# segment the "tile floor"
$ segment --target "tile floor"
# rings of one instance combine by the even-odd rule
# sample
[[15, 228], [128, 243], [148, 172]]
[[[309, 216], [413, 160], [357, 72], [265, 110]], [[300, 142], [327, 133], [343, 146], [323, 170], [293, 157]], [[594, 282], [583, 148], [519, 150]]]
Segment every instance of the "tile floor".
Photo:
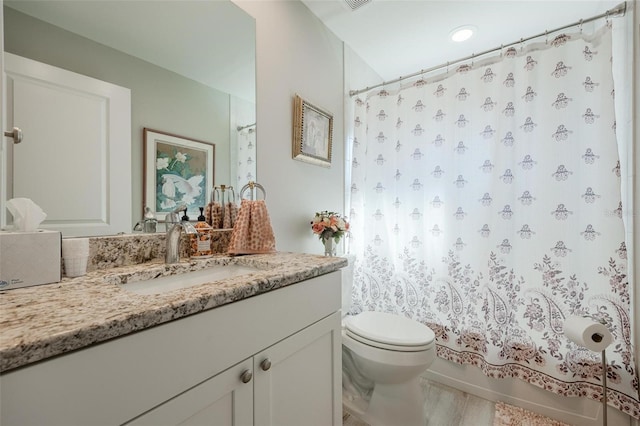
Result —
[[[425, 412], [428, 413], [425, 426], [489, 426], [493, 425], [495, 406], [494, 402], [477, 397], [447, 386], [422, 378], [421, 382], [423, 386], [423, 394], [425, 402]], [[343, 421], [343, 426], [368, 426], [353, 416], [344, 416], [348, 417]]]

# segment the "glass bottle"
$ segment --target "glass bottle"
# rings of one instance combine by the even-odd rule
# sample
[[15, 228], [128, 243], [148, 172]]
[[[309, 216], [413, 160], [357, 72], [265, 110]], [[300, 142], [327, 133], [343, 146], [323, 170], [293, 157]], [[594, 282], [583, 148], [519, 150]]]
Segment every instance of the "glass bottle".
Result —
[[212, 227], [207, 223], [203, 213], [204, 207], [200, 207], [200, 216], [198, 217], [198, 221], [195, 225], [196, 233], [190, 235], [190, 256], [193, 258], [206, 258], [211, 257], [213, 253], [211, 248], [212, 232]]

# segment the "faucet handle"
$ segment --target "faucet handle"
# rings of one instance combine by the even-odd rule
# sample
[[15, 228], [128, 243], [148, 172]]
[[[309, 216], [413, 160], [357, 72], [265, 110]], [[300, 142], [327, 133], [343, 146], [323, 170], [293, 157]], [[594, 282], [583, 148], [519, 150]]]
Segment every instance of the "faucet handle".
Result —
[[[183, 204], [182, 204], [177, 207], [177, 208], [170, 212], [166, 214], [165, 218], [165, 222], [169, 224], [173, 224], [180, 223], [180, 218], [179, 214], [180, 212], [184, 212], [185, 217], [186, 216], [187, 206]], [[186, 220], [188, 220], [189, 220], [187, 216]], [[183, 220], [185, 220], [183, 216]]]
[[174, 212], [169, 212], [171, 213], [167, 213], [165, 217], [165, 222], [168, 224], [173, 224], [178, 223], [180, 222], [179, 218], [178, 213]]

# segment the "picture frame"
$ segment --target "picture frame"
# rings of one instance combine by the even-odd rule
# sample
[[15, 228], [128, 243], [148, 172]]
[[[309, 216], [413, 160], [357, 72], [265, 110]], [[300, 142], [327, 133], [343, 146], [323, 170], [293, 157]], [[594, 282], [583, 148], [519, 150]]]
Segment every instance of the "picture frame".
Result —
[[331, 167], [333, 121], [333, 115], [329, 112], [318, 107], [305, 100], [296, 94], [294, 98], [294, 119], [292, 157], [294, 159], [326, 167]]
[[143, 128], [143, 211], [147, 205], [159, 221], [164, 221], [167, 214], [173, 211], [181, 205], [185, 205], [190, 221], [196, 221], [200, 213], [199, 207], [206, 207], [208, 200], [208, 194], [214, 184], [214, 174], [215, 144], [174, 134], [148, 128]]

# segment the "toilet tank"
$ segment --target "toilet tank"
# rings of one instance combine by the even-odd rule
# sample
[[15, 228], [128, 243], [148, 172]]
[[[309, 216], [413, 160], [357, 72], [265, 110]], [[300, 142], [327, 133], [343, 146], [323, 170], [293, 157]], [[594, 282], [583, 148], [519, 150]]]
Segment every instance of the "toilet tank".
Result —
[[342, 275], [342, 317], [346, 316], [349, 312], [351, 307], [352, 295], [353, 281], [354, 269], [355, 255], [350, 254], [345, 256], [348, 261], [348, 265], [341, 269]]

